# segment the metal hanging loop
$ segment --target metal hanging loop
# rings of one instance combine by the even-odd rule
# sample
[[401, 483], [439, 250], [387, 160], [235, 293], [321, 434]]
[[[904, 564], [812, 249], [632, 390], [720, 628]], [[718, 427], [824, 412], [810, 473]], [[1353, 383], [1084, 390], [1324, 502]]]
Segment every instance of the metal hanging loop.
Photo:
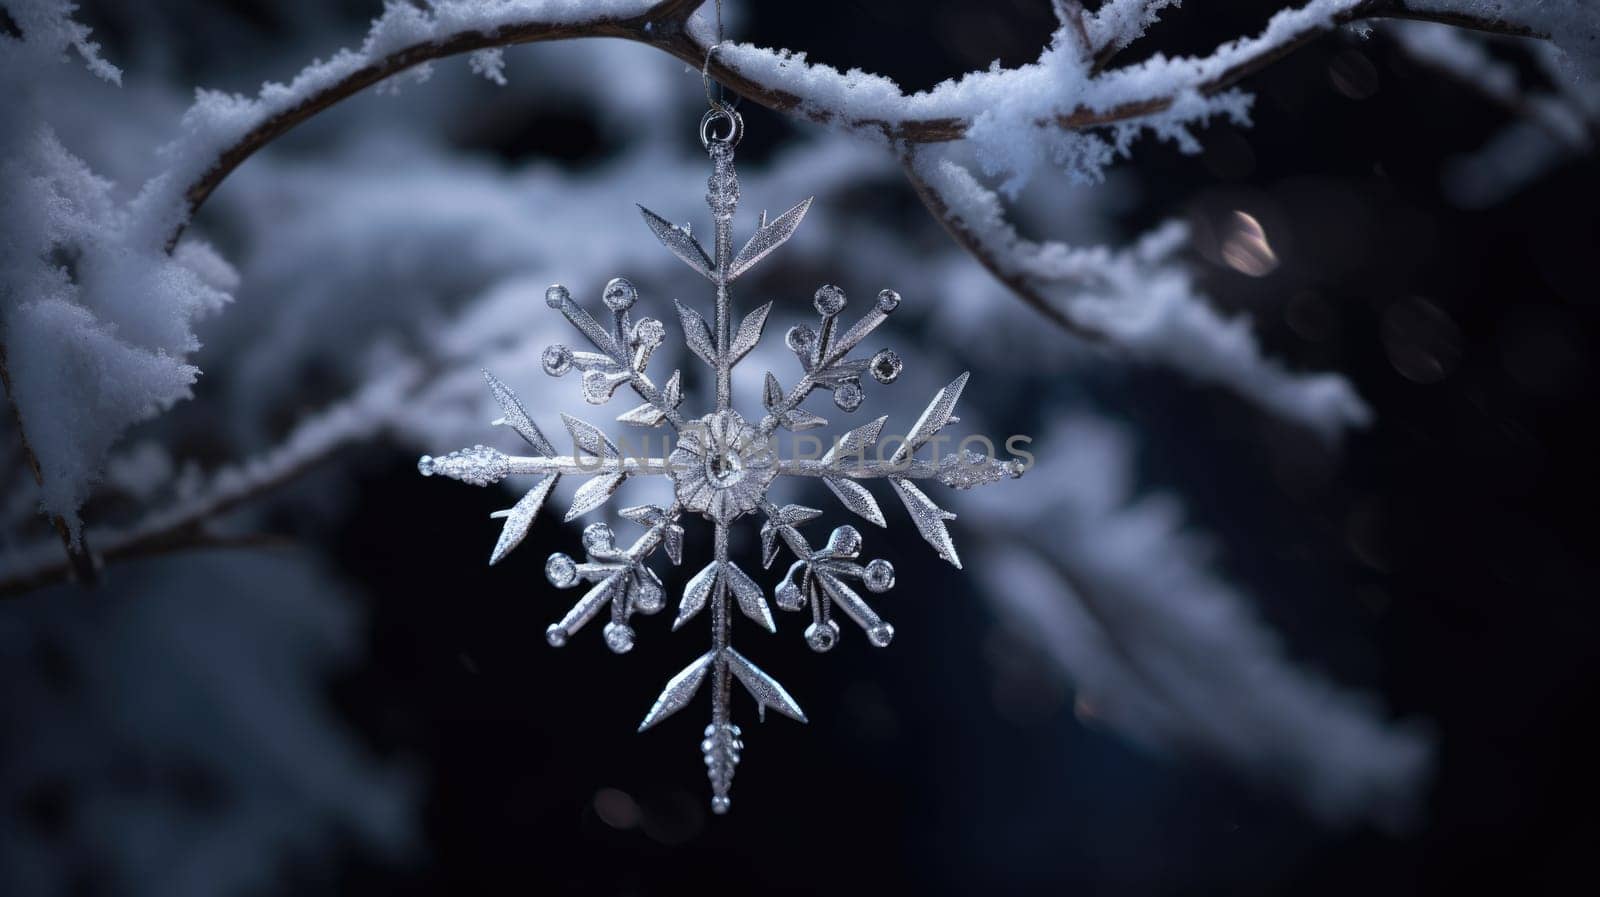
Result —
[[703, 116], [700, 125], [700, 137], [703, 147], [708, 150], [715, 144], [726, 146], [730, 148], [737, 145], [742, 137], [744, 128], [742, 117], [738, 114], [733, 105], [723, 102], [716, 102]]

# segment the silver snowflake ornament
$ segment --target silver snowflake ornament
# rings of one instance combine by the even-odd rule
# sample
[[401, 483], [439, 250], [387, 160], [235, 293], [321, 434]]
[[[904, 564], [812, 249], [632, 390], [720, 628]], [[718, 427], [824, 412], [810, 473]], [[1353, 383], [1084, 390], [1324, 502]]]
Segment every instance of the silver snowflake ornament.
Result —
[[[584, 562], [557, 552], [546, 561], [546, 578], [559, 589], [588, 585], [582, 597], [545, 634], [559, 648], [609, 606], [603, 641], [616, 653], [634, 646], [633, 614], [655, 614], [666, 606], [666, 588], [648, 563], [659, 550], [675, 565], [682, 563], [683, 517], [696, 514], [713, 525], [714, 557], [684, 585], [671, 629], [679, 629], [710, 608], [712, 646], [670, 680], [638, 727], [649, 728], [687, 705], [709, 678], [712, 683], [712, 714], [701, 744], [718, 814], [729, 809], [731, 780], [744, 748], [741, 729], [731, 721], [730, 690], [735, 680], [753, 697], [763, 718], [768, 708], [804, 723], [806, 715], [785, 688], [732, 647], [733, 608], [771, 633], [777, 629], [765, 590], [729, 556], [729, 527], [746, 515], [761, 514], [762, 568], [770, 568], [785, 547], [796, 559], [771, 596], [780, 611], [811, 611], [804, 641], [816, 652], [830, 651], [841, 637], [836, 608], [862, 629], [872, 646], [886, 647], [895, 633], [851, 583], [877, 595], [894, 586], [894, 567], [882, 558], [860, 563], [862, 536], [853, 525], [837, 526], [819, 549], [801, 531], [823, 512], [798, 505], [776, 506], [767, 493], [778, 476], [819, 478], [847, 509], [881, 528], [887, 520], [865, 481], [886, 480], [908, 511], [915, 526], [943, 560], [962, 566], [945, 522], [954, 518], [926, 494], [919, 482], [966, 488], [1022, 475], [1022, 463], [966, 451], [924, 459], [916, 453], [957, 420], [953, 413], [968, 375], [942, 388], [904, 436], [884, 437], [885, 416], [848, 431], [821, 457], [781, 458], [775, 432], [822, 428], [828, 421], [801, 406], [814, 391], [829, 391], [837, 409], [852, 413], [864, 402], [863, 377], [888, 385], [900, 376], [903, 361], [889, 349], [861, 359], [849, 356], [901, 303], [899, 294], [885, 289], [853, 325], [840, 323], [848, 298], [839, 287], [824, 286], [812, 297], [819, 323], [791, 328], [784, 341], [800, 363], [800, 377], [787, 391], [770, 371], [765, 377], [760, 418], [747, 419], [732, 407], [731, 371], [759, 343], [772, 303], [759, 307], [735, 323], [730, 285], [793, 235], [809, 205], [809, 199], [769, 222], [764, 213], [753, 237], [735, 254], [731, 226], [739, 195], [732, 154], [743, 124], [730, 108], [718, 107], [702, 123], [702, 140], [713, 163], [707, 196], [715, 227], [714, 253], [708, 254], [687, 229], [640, 207], [646, 223], [662, 244], [715, 286], [715, 305], [710, 321], [682, 302], [675, 305], [688, 349], [714, 371], [715, 408], [701, 417], [685, 417], [679, 371], [657, 386], [646, 367], [667, 333], [660, 320], [630, 316], [639, 294], [629, 281], [614, 278], [601, 294], [610, 319], [602, 325], [556, 284], [545, 297], [584, 336], [594, 352], [553, 345], [542, 356], [544, 371], [557, 378], [577, 369], [586, 402], [604, 405], [625, 384], [644, 401], [617, 419], [633, 427], [670, 429], [676, 442], [666, 457], [630, 457], [591, 423], [562, 414], [574, 450], [563, 454], [546, 438], [508, 387], [484, 372], [503, 416], [493, 423], [513, 429], [536, 451], [532, 456], [511, 456], [482, 445], [419, 461], [419, 471], [485, 487], [515, 475], [538, 478], [513, 508], [492, 515], [506, 520], [489, 562], [497, 563], [519, 544], [561, 476], [586, 476], [564, 518], [569, 521], [599, 508], [631, 477], [664, 476], [674, 485], [672, 505], [627, 507], [619, 515], [644, 529], [625, 549], [607, 523], [592, 523], [583, 531]], [[713, 135], [716, 125], [728, 126], [724, 139]]]

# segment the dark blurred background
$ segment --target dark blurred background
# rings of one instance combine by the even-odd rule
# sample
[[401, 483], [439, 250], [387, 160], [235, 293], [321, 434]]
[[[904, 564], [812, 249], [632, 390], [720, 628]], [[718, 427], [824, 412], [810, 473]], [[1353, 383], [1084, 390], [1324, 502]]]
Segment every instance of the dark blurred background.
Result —
[[[1460, 209], [1441, 188], [1442, 171], [1507, 121], [1473, 90], [1414, 63], [1383, 37], [1324, 39], [1246, 82], [1258, 95], [1254, 128], [1210, 127], [1198, 157], [1146, 140], [1125, 165], [1149, 175], [1124, 217], [1130, 234], [1181, 211], [1198, 227], [1203, 285], [1226, 307], [1251, 311], [1266, 347], [1300, 367], [1345, 372], [1377, 414], [1337, 452], [1228, 395], [1161, 371], [1113, 366], [1075, 384], [1141, 433], [1140, 478], [1181, 491], [1196, 521], [1215, 534], [1226, 574], [1247, 586], [1297, 658], [1382, 695], [1394, 715], [1428, 720], [1438, 741], [1437, 771], [1415, 825], [1402, 834], [1325, 829], [1279, 798], [1203, 762], [1149, 755], [1073, 713], [1073, 700], [938, 566], [908, 525], [880, 532], [873, 550], [898, 561], [894, 649], [876, 652], [854, 638], [819, 663], [795, 638], [773, 644], [762, 664], [805, 698], [811, 724], [749, 723], [730, 816], [707, 814], [696, 714], [686, 713], [641, 736], [632, 732], [657, 683], [687, 655], [678, 640], [651, 637], [620, 658], [589, 637], [550, 651], [543, 558], [574, 546], [573, 530], [539, 525], [516, 555], [492, 570], [479, 563], [494, 535], [480, 494], [416, 477], [412, 453], [369, 453], [347, 513], [320, 533], [365, 613], [363, 660], [328, 683], [328, 701], [376, 754], [405, 764], [419, 780], [420, 842], [402, 857], [374, 855], [351, 838], [332, 862], [287, 860], [270, 894], [704, 893], [1449, 894], [1468, 888], [1545, 894], [1589, 879], [1597, 782], [1584, 723], [1597, 699], [1595, 503], [1597, 290], [1600, 279], [1600, 164], [1576, 160], [1489, 209]], [[1055, 24], [1045, 0], [930, 0], [918, 4], [822, 0], [816, 3], [743, 3], [730, 18], [736, 38], [805, 50], [813, 60], [880, 72], [916, 89], [997, 59], [1006, 66], [1033, 60]], [[587, 110], [531, 105], [514, 118], [486, 120], [468, 141], [505, 159], [601, 160], [615, 148]], [[1278, 3], [1243, 1], [1173, 12], [1132, 54], [1199, 52], [1257, 29]], [[1244, 207], [1273, 235], [1282, 266], [1270, 278], [1249, 278], [1206, 256], [1206, 234]], [[176, 45], [197, 61], [268, 46], [290, 27], [268, 2], [233, 1], [238, 47]], [[779, 148], [802, 125], [745, 104], [751, 157]], [[114, 55], [131, 9], [85, 11]], [[881, 199], [936, 240], [936, 229], [906, 190]], [[341, 0], [325, 12], [358, 35], [372, 5]], [[45, 794], [25, 817], [47, 829], [54, 806]], [[686, 556], [710, 549], [694, 527]]]

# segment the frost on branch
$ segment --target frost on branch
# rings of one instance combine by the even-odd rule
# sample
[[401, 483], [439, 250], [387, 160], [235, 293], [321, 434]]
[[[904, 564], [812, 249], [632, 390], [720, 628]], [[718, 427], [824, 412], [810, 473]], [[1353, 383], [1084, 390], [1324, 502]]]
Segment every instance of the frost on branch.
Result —
[[[173, 463], [164, 451], [148, 443], [110, 458], [107, 480], [116, 486], [123, 477], [135, 477], [148, 505], [141, 515], [123, 524], [90, 526], [89, 538], [102, 556], [129, 556], [148, 552], [185, 533], [199, 534], [198, 545], [217, 535], [216, 526], [226, 514], [251, 499], [267, 495], [342, 450], [398, 426], [410, 408], [419, 372], [414, 364], [401, 361], [381, 375], [375, 376], [349, 397], [302, 419], [274, 447], [205, 474], [193, 466], [184, 468], [182, 476], [172, 477]], [[19, 548], [9, 547], [0, 557], [4, 586], [36, 579], [63, 563], [59, 544], [46, 540]]]
[[1162, 9], [1180, 5], [1181, 0], [1105, 0], [1093, 14], [1084, 18], [1085, 31], [1092, 47], [1098, 50], [1119, 50], [1126, 47], [1143, 35], [1147, 28], [1156, 22]]
[[[1145, 129], [1188, 150], [1199, 147], [1187, 129], [1218, 114], [1245, 123], [1250, 102], [1246, 95], [1229, 90], [1206, 96], [1190, 89], [1196, 78], [1224, 67], [1214, 60], [1203, 65], [1157, 59], [1135, 66], [1095, 75], [1067, 25], [1056, 31], [1037, 62], [1013, 69], [972, 72], [944, 82], [929, 91], [907, 94], [891, 79], [854, 70], [844, 73], [806, 60], [805, 54], [736, 44], [718, 51], [718, 58], [755, 83], [775, 85], [800, 98], [800, 110], [845, 127], [868, 123], [890, 128], [915, 120], [948, 119], [966, 122], [965, 137], [988, 174], [1002, 176], [1002, 190], [1014, 196], [1044, 162], [1062, 167], [1077, 180], [1100, 181], [1105, 168]], [[1056, 122], [1082, 108], [1105, 111], [1125, 103], [1171, 94], [1176, 98], [1168, 107], [1124, 123], [1105, 135], [1058, 127]]]
[[469, 64], [473, 72], [498, 85], [504, 86], [508, 83], [505, 74], [505, 63], [503, 50], [499, 48], [490, 48], [476, 51], [469, 56]]

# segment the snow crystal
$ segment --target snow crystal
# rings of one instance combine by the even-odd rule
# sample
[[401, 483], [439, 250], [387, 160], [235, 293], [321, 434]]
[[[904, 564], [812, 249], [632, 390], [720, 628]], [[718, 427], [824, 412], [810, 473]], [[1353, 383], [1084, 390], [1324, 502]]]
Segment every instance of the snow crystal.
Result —
[[508, 83], [504, 73], [505, 63], [503, 48], [496, 47], [475, 51], [469, 55], [469, 66], [474, 73], [500, 86], [504, 86]]
[[1180, 0], [1106, 0], [1094, 14], [1086, 18], [1084, 25], [1091, 44], [1096, 47], [1124, 48], [1143, 35], [1148, 27], [1155, 23], [1164, 8], [1182, 5]]

